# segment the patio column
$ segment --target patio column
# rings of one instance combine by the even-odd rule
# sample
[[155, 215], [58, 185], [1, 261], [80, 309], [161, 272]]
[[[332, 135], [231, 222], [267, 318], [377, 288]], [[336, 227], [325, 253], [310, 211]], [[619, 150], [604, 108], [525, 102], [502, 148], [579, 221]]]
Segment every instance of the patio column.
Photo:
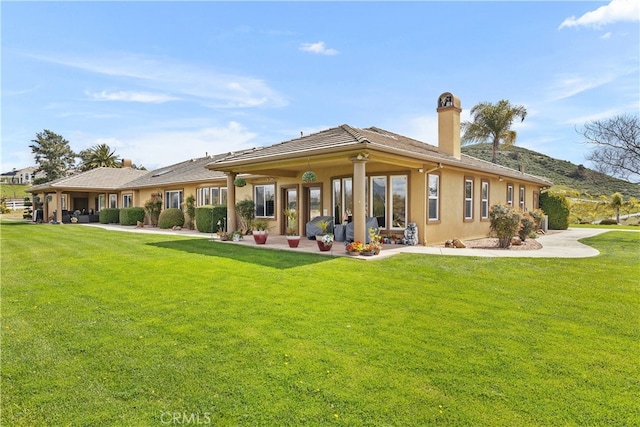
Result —
[[56, 191], [56, 221], [61, 224], [62, 224], [62, 192], [60, 191]]
[[354, 240], [363, 242], [366, 242], [367, 235], [366, 222], [366, 167], [367, 157], [361, 155], [357, 155], [359, 156], [350, 158], [353, 164], [353, 213], [354, 235]]
[[234, 181], [237, 175], [236, 173], [232, 172], [227, 172], [227, 230], [225, 231], [230, 232], [235, 231], [237, 226], [236, 221], [236, 214], [235, 210], [236, 198]]

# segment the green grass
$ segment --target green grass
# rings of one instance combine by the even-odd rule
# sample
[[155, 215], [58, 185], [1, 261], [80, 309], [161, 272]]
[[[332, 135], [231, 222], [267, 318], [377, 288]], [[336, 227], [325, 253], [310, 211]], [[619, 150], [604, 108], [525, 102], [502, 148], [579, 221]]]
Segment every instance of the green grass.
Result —
[[2, 377], [1, 424], [14, 426], [99, 425], [132, 426], [190, 424], [265, 426], [363, 425], [378, 426], [457, 426], [638, 425], [640, 319], [638, 290], [640, 233], [610, 232], [584, 241], [600, 250], [601, 256], [584, 259], [477, 258], [401, 255], [373, 262], [236, 246], [198, 239], [116, 232], [81, 226], [1, 223], [2, 286]]

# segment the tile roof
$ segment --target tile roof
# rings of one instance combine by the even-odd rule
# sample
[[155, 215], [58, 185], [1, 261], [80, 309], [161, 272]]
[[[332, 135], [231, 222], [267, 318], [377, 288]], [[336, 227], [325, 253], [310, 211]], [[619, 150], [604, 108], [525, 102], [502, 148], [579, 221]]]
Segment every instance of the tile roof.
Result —
[[229, 153], [210, 163], [208, 167], [212, 169], [229, 167], [235, 164], [243, 164], [272, 161], [289, 158], [309, 156], [335, 150], [350, 148], [375, 149], [429, 162], [437, 162], [445, 165], [481, 171], [517, 179], [523, 179], [546, 185], [552, 184], [549, 180], [462, 154], [460, 159], [440, 152], [436, 146], [375, 127], [363, 128], [357, 128], [344, 124], [343, 125], [305, 136], [269, 146], [256, 148], [236, 153]]
[[129, 168], [113, 168], [101, 167], [41, 184], [31, 187], [28, 191], [34, 193], [40, 191], [71, 190], [116, 190], [122, 185], [136, 178], [148, 173], [148, 171]]
[[215, 180], [227, 179], [225, 173], [210, 170], [205, 166], [221, 156], [205, 157], [192, 159], [157, 169], [120, 186], [120, 189], [153, 187], [161, 185], [166, 185], [196, 182], [205, 182]]

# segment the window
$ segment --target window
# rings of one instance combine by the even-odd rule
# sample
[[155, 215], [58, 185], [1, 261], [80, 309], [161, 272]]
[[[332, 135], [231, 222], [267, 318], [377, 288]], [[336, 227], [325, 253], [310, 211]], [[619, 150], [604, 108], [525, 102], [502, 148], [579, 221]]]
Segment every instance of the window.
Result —
[[391, 176], [391, 191], [392, 209], [391, 216], [392, 220], [391, 229], [402, 229], [406, 228], [407, 220], [407, 203], [408, 179], [406, 175], [401, 176]]
[[61, 194], [61, 210], [67, 210], [66, 197], [67, 196], [63, 194], [62, 196]]
[[525, 211], [525, 188], [524, 186], [520, 186], [519, 189], [519, 206], [522, 211]]
[[196, 192], [197, 205], [199, 206], [208, 205], [210, 204], [210, 198], [209, 196], [210, 192], [209, 188], [205, 187], [206, 188], [198, 188]]
[[378, 226], [381, 228], [387, 228], [386, 220], [387, 202], [387, 176], [379, 176], [377, 177], [372, 177], [371, 180], [370, 190], [371, 208], [370, 216], [377, 218]]
[[165, 209], [172, 208], [176, 208], [180, 209], [182, 204], [182, 190], [176, 190], [172, 191], [165, 191]]
[[117, 208], [117, 194], [109, 194], [109, 207], [112, 208]]
[[131, 207], [133, 206], [132, 199], [132, 194], [128, 193], [130, 194], [123, 194], [122, 197], [122, 205], [124, 208]]
[[221, 187], [219, 190], [219, 204], [224, 205], [228, 204], [227, 203], [227, 188], [225, 187]]
[[256, 217], [274, 217], [275, 211], [275, 185], [271, 184], [267, 185], [254, 185], [254, 199], [256, 210]]
[[100, 194], [98, 197], [98, 211], [102, 210], [102, 209], [106, 208], [106, 198], [105, 194]]
[[464, 193], [465, 197], [464, 202], [464, 220], [473, 220], [473, 179], [465, 179], [465, 184]]
[[481, 219], [488, 219], [489, 215], [489, 181], [482, 181], [481, 184]]
[[512, 184], [507, 184], [507, 205], [512, 206], [513, 206], [514, 189]]
[[353, 181], [351, 177], [336, 179], [333, 180], [333, 198], [332, 202], [333, 204], [334, 220], [336, 224], [340, 224], [343, 220], [344, 216], [351, 217], [353, 213]]
[[540, 208], [539, 203], [539, 193], [537, 192], [533, 192], [533, 209], [538, 209]]
[[428, 221], [439, 221], [439, 182], [440, 176], [438, 175], [428, 174]]

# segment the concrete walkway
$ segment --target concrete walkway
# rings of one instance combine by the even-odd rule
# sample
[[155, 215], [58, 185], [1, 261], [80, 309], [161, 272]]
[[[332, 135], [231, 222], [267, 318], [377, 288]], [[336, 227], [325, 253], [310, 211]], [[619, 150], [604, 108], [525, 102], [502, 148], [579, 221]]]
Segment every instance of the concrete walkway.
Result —
[[[372, 257], [358, 256], [352, 258], [368, 260], [382, 259], [400, 253], [406, 253], [459, 256], [492, 257], [547, 258], [580, 258], [597, 256], [599, 251], [577, 241], [581, 239], [594, 236], [609, 231], [636, 231], [627, 230], [580, 228], [569, 228], [568, 230], [558, 231], [538, 237], [538, 242], [543, 246], [539, 250], [511, 250], [507, 249], [451, 248], [423, 246], [384, 245], [380, 254]], [[239, 242], [225, 242], [225, 244], [243, 245], [267, 249], [278, 249], [338, 256], [350, 256], [345, 253], [343, 242], [335, 242], [331, 251], [327, 252], [319, 252], [316, 242], [303, 237], [298, 248], [293, 249], [288, 247], [285, 236], [269, 235], [266, 245], [256, 245], [251, 236], [246, 236]], [[157, 234], [212, 239], [212, 235], [191, 230], [163, 230], [156, 228], [137, 228], [129, 226], [96, 224], [92, 223], [83, 225], [103, 228], [109, 230], [151, 234]], [[213, 236], [215, 241], [218, 236]]]

